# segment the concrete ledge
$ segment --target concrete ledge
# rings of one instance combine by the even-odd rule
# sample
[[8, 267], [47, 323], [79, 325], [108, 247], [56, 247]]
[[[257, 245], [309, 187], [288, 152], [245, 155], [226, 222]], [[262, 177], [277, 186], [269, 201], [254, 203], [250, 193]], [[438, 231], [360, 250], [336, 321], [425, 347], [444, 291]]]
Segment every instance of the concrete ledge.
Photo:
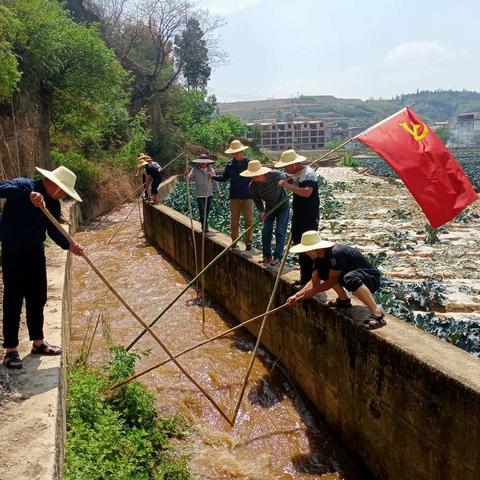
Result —
[[[472, 480], [480, 478], [480, 360], [465, 352], [397, 319], [389, 317], [387, 327], [371, 332], [356, 327], [355, 323], [367, 313], [365, 307], [357, 306], [349, 310], [349, 316], [324, 306], [317, 298], [280, 312], [268, 322], [263, 339], [265, 347], [281, 361], [321, 414], [338, 433], [344, 442], [377, 478], [400, 480], [432, 480], [453, 479]], [[241, 322], [264, 311], [275, 280], [273, 272], [266, 270], [244, 253], [230, 251], [205, 274], [205, 285], [209, 295]], [[179, 265], [191, 274], [195, 272], [192, 237], [188, 218], [165, 206], [144, 206], [145, 230], [147, 237]], [[213, 259], [231, 240], [224, 235], [218, 234], [213, 238], [206, 238], [206, 263]], [[280, 285], [277, 304], [283, 303], [294, 291], [286, 275]], [[202, 243], [197, 221], [196, 238], [198, 249]], [[257, 323], [251, 330], [255, 335], [259, 327]]]

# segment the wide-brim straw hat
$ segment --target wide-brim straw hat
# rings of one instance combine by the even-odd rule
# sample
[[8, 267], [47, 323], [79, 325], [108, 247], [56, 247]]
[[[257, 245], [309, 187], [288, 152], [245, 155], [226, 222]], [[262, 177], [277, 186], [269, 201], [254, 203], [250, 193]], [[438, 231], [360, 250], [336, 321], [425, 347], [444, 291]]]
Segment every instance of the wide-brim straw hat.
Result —
[[141, 160], [152, 160], [150, 156], [144, 153], [140, 153], [137, 158], [137, 159], [140, 163]]
[[76, 181], [76, 175], [70, 170], [63, 166], [61, 166], [52, 171], [45, 170], [38, 167], [35, 169], [60, 188], [67, 194], [74, 199], [80, 202], [82, 202], [81, 198], [74, 188]]
[[248, 168], [239, 174], [243, 177], [253, 177], [263, 175], [271, 171], [271, 169], [267, 167], [263, 167], [260, 162], [261, 161], [256, 160], [252, 160], [248, 162]]
[[231, 154], [243, 151], [250, 147], [244, 145], [238, 140], [233, 140], [230, 145], [230, 147], [224, 152], [227, 154]]
[[321, 239], [319, 234], [317, 231], [311, 230], [303, 233], [301, 239], [301, 243], [296, 245], [290, 249], [290, 253], [302, 253], [313, 250], [329, 248], [335, 244], [329, 241], [323, 240]]
[[208, 159], [197, 158], [197, 159], [192, 160], [192, 163], [199, 164], [206, 163], [204, 164], [209, 164], [214, 163], [214, 160]]
[[299, 155], [294, 149], [290, 149], [283, 152], [282, 153], [279, 161], [273, 165], [277, 168], [282, 168], [291, 165], [304, 162], [308, 159], [304, 156]]

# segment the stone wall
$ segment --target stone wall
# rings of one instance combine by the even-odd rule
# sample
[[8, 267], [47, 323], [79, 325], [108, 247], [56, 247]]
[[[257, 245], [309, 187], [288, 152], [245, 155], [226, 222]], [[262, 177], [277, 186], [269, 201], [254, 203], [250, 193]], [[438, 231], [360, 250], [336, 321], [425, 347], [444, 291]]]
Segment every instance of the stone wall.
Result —
[[[480, 360], [463, 351], [395, 318], [389, 317], [387, 327], [372, 332], [363, 330], [355, 324], [368, 313], [364, 307], [356, 305], [345, 314], [322, 305], [322, 298], [303, 302], [278, 313], [269, 321], [263, 337], [264, 346], [280, 360], [320, 413], [337, 432], [344, 442], [376, 478], [398, 480], [442, 480], [453, 479], [472, 480], [480, 478]], [[264, 311], [275, 281], [274, 272], [265, 269], [243, 252], [229, 252], [205, 274], [205, 285], [209, 295], [241, 322]], [[145, 230], [147, 237], [179, 265], [191, 274], [195, 271], [192, 237], [188, 218], [163, 205], [155, 207], [144, 205]], [[216, 257], [231, 240], [224, 235], [219, 234], [206, 240], [206, 263]], [[279, 286], [277, 305], [283, 303], [294, 290], [286, 275]], [[202, 243], [198, 225], [195, 221], [198, 249]], [[250, 329], [253, 334], [257, 334], [259, 323]], [[174, 179], [167, 186], [172, 187]]]

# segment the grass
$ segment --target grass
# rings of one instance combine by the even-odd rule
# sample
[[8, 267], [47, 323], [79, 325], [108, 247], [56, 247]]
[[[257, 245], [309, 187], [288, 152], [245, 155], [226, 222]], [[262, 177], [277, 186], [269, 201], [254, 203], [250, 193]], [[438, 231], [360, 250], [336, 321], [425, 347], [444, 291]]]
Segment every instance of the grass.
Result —
[[66, 456], [64, 476], [65, 480], [186, 480], [191, 478], [187, 465], [188, 457], [177, 455], [169, 446], [169, 439], [183, 437], [187, 424], [178, 416], [163, 418], [156, 413], [154, 396], [141, 382], [132, 382], [113, 392], [108, 391], [109, 386], [133, 374], [137, 355], [129, 353], [122, 347], [115, 346], [110, 349], [110, 361], [101, 368], [90, 368], [83, 362], [78, 362], [68, 368], [67, 435]]

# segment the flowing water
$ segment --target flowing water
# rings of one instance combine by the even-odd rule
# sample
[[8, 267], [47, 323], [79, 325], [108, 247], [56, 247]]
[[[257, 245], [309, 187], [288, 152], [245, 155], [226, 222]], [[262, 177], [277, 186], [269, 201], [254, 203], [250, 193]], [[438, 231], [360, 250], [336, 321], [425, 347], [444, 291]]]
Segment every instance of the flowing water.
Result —
[[[211, 405], [171, 362], [142, 377], [144, 382], [156, 392], [158, 410], [165, 414], [172, 414], [179, 410], [189, 418], [194, 427], [192, 436], [187, 440], [193, 477], [199, 479], [342, 479], [355, 480], [365, 478], [294, 384], [290, 382], [275, 359], [262, 349], [260, 357], [255, 363], [235, 426], [231, 428]], [[126, 206], [108, 219], [102, 229], [79, 232], [75, 238], [84, 245], [90, 258], [138, 314], [149, 323], [188, 282], [187, 277], [146, 242], [141, 231], [137, 212], [131, 216], [108, 246], [108, 242], [132, 207]], [[81, 258], [75, 258], [73, 268], [73, 306], [71, 347], [73, 352], [81, 345], [89, 324], [91, 330], [101, 312], [103, 317], [93, 344], [91, 361], [102, 360], [110, 343], [127, 345], [142, 329], [137, 322], [115, 298]], [[254, 337], [241, 330], [180, 357], [181, 363], [231, 417], [254, 344]], [[155, 332], [173, 352], [177, 352], [231, 327], [235, 323], [219, 306], [212, 304], [206, 308], [206, 318], [203, 326], [201, 308], [193, 302], [197, 293], [191, 288], [165, 315], [154, 327]], [[138, 362], [137, 369], [144, 369], [163, 360], [167, 357], [147, 333], [136, 345], [135, 350], [151, 352]]]

